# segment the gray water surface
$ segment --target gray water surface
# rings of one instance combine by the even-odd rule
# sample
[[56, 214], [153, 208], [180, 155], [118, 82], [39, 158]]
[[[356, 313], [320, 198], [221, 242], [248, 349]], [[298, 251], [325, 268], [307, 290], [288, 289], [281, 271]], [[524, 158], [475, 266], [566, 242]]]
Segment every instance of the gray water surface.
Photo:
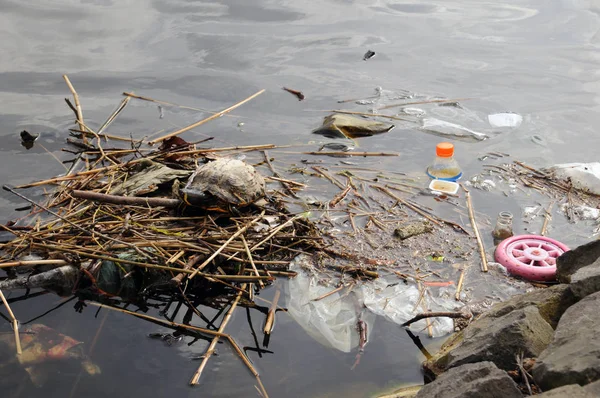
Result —
[[[502, 151], [537, 167], [563, 162], [598, 160], [600, 113], [600, 9], [596, 2], [580, 0], [435, 1], [347, 0], [116, 1], [106, 0], [56, 0], [40, 2], [0, 0], [0, 182], [14, 185], [59, 175], [65, 169], [46, 150], [65, 160], [62, 149], [74, 116], [63, 100], [71, 95], [61, 76], [67, 73], [80, 95], [86, 123], [98, 127], [114, 109], [126, 91], [190, 107], [213, 110], [223, 109], [265, 87], [267, 92], [227, 116], [181, 135], [189, 141], [215, 135], [214, 145], [296, 144], [317, 150], [319, 138], [310, 134], [326, 114], [323, 110], [341, 108], [369, 112], [369, 105], [338, 104], [337, 100], [370, 97], [378, 86], [395, 93], [408, 92], [427, 97], [465, 98], [461, 108], [426, 106], [429, 115], [491, 135], [489, 140], [478, 142], [455, 141], [457, 157], [467, 175], [480, 171], [479, 153]], [[284, 315], [280, 317], [270, 348], [275, 354], [252, 357], [271, 396], [367, 396], [369, 392], [404, 382], [420, 383], [420, 354], [399, 328], [382, 320], [357, 371], [349, 371], [355, 356], [321, 347]], [[143, 336], [160, 328], [111, 312], [104, 325], [92, 356], [104, 371], [101, 376], [81, 378], [75, 390], [79, 396], [256, 396], [252, 378], [226, 346], [210, 363], [198, 389], [189, 389], [186, 384], [198, 363], [189, 361], [190, 352], [185, 347], [167, 347]], [[440, 137], [409, 128], [397, 128], [386, 135], [360, 140], [361, 151], [398, 151], [401, 157], [371, 160], [372, 165], [390, 170], [413, 172], [425, 169]], [[167, 107], [161, 120], [156, 105], [137, 101], [131, 104], [107, 132], [127, 136], [156, 136], [207, 116], [188, 109]], [[69, 304], [41, 321], [90, 345], [104, 314], [89, 308], [79, 316]], [[43, 390], [25, 383], [7, 390], [15, 396], [65, 397], [70, 395], [78, 373], [78, 368], [62, 369]], [[55, 305], [57, 299], [45, 296], [16, 304], [13, 309], [20, 319], [28, 319]], [[493, 129], [487, 122], [487, 114], [508, 111], [522, 114], [524, 123], [517, 129]], [[24, 203], [2, 190], [0, 194], [0, 222], [18, 217], [14, 209]], [[227, 330], [244, 344], [250, 343], [244, 311], [238, 312]], [[519, 210], [515, 200], [488, 202], [480, 198], [478, 210], [491, 216], [503, 209]], [[29, 151], [20, 146], [18, 133], [24, 129], [41, 134], [37, 145]], [[308, 99], [301, 102], [280, 88], [284, 86], [302, 90]], [[568, 244], [584, 243], [579, 236], [564, 236]], [[366, 62], [361, 58], [368, 49], [377, 55]], [[257, 330], [263, 320], [255, 319]]]

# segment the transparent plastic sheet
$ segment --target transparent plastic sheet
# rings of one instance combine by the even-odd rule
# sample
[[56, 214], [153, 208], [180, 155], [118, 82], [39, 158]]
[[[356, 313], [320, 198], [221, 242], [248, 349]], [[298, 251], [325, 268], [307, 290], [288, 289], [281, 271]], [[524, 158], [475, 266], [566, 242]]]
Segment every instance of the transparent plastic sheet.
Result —
[[361, 306], [353, 292], [345, 296], [344, 291], [335, 293], [319, 301], [313, 300], [335, 289], [335, 287], [328, 287], [317, 283], [315, 279], [302, 269], [302, 262], [311, 262], [310, 257], [300, 255], [290, 265], [290, 269], [298, 273], [296, 277], [290, 280], [287, 302], [288, 313], [307, 333], [322, 345], [332, 347], [343, 352], [350, 352], [353, 348], [358, 346], [359, 336], [356, 328], [359, 318], [366, 322], [369, 331], [373, 329], [375, 316], [367, 311], [362, 311]]
[[[374, 329], [376, 315], [382, 316], [400, 325], [424, 310], [416, 307], [421, 293], [414, 284], [406, 284], [391, 275], [391, 281], [386, 281], [383, 277], [355, 286], [351, 293], [347, 294], [347, 288], [318, 301], [313, 300], [335, 289], [335, 285], [325, 286], [318, 283], [316, 276], [311, 275], [304, 269], [313, 267], [311, 257], [300, 255], [291, 262], [290, 269], [298, 273], [296, 277], [290, 280], [288, 287], [287, 307], [289, 315], [312, 337], [321, 344], [348, 353], [359, 344], [359, 335], [356, 327], [359, 319], [367, 323], [369, 336]], [[427, 308], [432, 311], [454, 311], [457, 305], [452, 297], [433, 297], [426, 295], [425, 300]], [[448, 318], [430, 318], [435, 338], [453, 332], [453, 321]], [[411, 329], [418, 332], [426, 328], [426, 321], [422, 320], [411, 325]]]

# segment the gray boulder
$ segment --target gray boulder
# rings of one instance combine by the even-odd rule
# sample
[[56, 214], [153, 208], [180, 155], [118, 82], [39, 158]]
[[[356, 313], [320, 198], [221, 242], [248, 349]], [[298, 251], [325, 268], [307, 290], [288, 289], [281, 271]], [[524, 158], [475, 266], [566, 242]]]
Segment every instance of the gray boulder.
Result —
[[598, 314], [600, 307], [600, 292], [588, 296], [572, 306], [565, 312], [559, 322], [552, 343], [539, 356], [532, 370], [534, 381], [544, 391], [571, 384], [585, 385], [600, 379], [600, 325], [600, 318]]
[[573, 274], [579, 269], [590, 265], [600, 258], [600, 240], [596, 240], [576, 248], [561, 255], [557, 260], [557, 278], [562, 283], [571, 283], [571, 275]]
[[564, 397], [573, 398], [598, 398], [598, 395], [594, 395], [593, 393], [587, 391], [582, 387], [576, 384], [561, 387], [536, 395], [536, 398], [566, 398]]
[[427, 379], [434, 379], [447, 369], [466, 364], [484, 361], [493, 361], [500, 369], [511, 370], [516, 367], [515, 355], [522, 353], [527, 357], [537, 357], [547, 346], [552, 340], [553, 328], [544, 320], [535, 306], [531, 305], [524, 308], [512, 311], [497, 318], [489, 317], [482, 317], [468, 325], [465, 329], [451, 338], [434, 357], [424, 363], [425, 375]]
[[600, 259], [592, 264], [579, 269], [570, 276], [571, 284], [571, 289], [574, 295], [577, 299], [581, 299], [586, 296], [600, 291]]
[[490, 398], [522, 398], [523, 396], [512, 379], [508, 375], [507, 373], [497, 368], [495, 364], [491, 362], [478, 362], [480, 363], [468, 364], [453, 368], [441, 375], [433, 382], [424, 386], [414, 398], [479, 398], [483, 397]]
[[553, 329], [557, 326], [559, 319], [566, 310], [568, 308], [577, 301], [568, 284], [559, 284], [549, 288], [539, 289], [523, 294], [515, 296], [506, 301], [496, 304], [486, 312], [481, 315], [480, 318], [498, 318], [507, 314], [515, 310], [522, 309], [531, 305], [537, 307], [542, 318], [551, 325]]
[[591, 383], [585, 386], [584, 389], [588, 392], [594, 394], [595, 397], [600, 397], [600, 380], [597, 381], [592, 383]]

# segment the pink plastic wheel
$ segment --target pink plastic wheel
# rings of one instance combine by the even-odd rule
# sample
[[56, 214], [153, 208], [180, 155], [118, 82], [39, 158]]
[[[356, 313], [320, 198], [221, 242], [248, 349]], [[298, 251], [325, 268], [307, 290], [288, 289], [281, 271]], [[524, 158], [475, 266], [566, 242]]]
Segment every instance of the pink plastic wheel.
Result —
[[506, 239], [499, 244], [496, 249], [495, 254], [496, 261], [503, 265], [512, 274], [517, 275], [532, 281], [551, 281], [555, 279], [556, 275], [556, 259], [565, 252], [570, 250], [567, 246], [555, 240], [544, 236], [532, 235], [518, 235]]

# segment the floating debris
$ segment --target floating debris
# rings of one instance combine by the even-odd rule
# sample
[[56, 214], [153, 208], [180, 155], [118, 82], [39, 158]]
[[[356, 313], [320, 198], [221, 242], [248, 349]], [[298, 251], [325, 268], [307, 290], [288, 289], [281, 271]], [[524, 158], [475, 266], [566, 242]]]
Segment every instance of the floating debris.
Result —
[[365, 61], [375, 56], [376, 53], [374, 52], [375, 51], [369, 50], [364, 54], [363, 59]]
[[523, 120], [522, 116], [518, 114], [510, 112], [505, 113], [501, 113], [493, 114], [488, 115], [488, 120], [490, 124], [494, 127], [511, 127], [515, 128], [520, 126]]
[[33, 147], [34, 143], [38, 138], [40, 134], [39, 133], [33, 134], [32, 134], [25, 130], [22, 130], [20, 134], [21, 141], [21, 145], [27, 149], [31, 149]]
[[300, 102], [301, 101], [305, 99], [305, 98], [304, 94], [300, 91], [295, 90], [285, 87], [282, 88], [282, 89], [296, 96]]
[[362, 137], [367, 137], [387, 132], [393, 129], [395, 126], [391, 124], [365, 119], [349, 115], [336, 113], [325, 117], [322, 126], [313, 131], [314, 134], [318, 134], [330, 138], [343, 138], [352, 139]]

